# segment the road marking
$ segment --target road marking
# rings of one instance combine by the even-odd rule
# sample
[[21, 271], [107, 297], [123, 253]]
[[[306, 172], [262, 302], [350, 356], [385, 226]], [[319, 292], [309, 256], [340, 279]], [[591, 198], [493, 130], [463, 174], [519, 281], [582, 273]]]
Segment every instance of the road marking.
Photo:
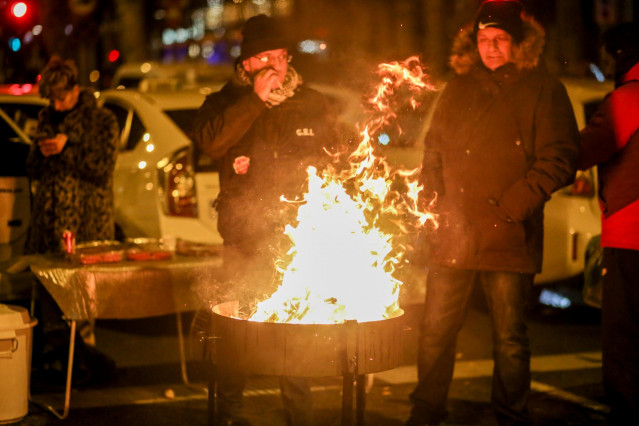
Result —
[[608, 414], [610, 411], [610, 407], [600, 403], [563, 390], [547, 384], [535, 381], [531, 381], [531, 389], [534, 391], [547, 394], [582, 406], [589, 409]]
[[[531, 358], [531, 372], [537, 372], [567, 371], [574, 370], [597, 368], [601, 368], [601, 352], [584, 352], [580, 353], [538, 356]], [[480, 360], [458, 361], [455, 364], [453, 379], [460, 379], [484, 377], [488, 377], [492, 376], [493, 366], [493, 362], [491, 358], [490, 360]], [[416, 383], [417, 377], [417, 369], [415, 364], [408, 366], [404, 366], [375, 374], [375, 378], [382, 380], [390, 384], [403, 384]]]
[[[565, 371], [601, 368], [601, 352], [583, 352], [579, 353], [531, 357], [531, 372], [542, 372]], [[531, 381], [531, 387], [533, 391], [544, 393], [582, 406], [599, 412], [608, 413], [611, 409], [605, 405], [538, 381]], [[453, 379], [466, 379], [492, 376], [493, 370], [493, 360], [473, 360], [469, 361], [456, 361]], [[416, 383], [417, 373], [416, 365], [405, 366], [375, 374], [375, 378], [393, 385]]]
[[[273, 395], [277, 396], [280, 395], [280, 388], [272, 388], [270, 389], [260, 389], [244, 390], [243, 395], [245, 397], [251, 397], [269, 395]], [[342, 389], [342, 385], [335, 385], [331, 386], [311, 386], [311, 392], [322, 392], [333, 391]]]

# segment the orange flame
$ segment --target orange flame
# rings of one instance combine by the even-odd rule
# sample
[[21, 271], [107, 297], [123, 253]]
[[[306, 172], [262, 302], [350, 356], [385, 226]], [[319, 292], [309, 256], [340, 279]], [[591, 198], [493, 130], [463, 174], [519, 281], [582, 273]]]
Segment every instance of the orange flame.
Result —
[[419, 90], [434, 90], [415, 56], [405, 61], [379, 65], [378, 72], [383, 79], [370, 101], [376, 108], [375, 116], [362, 132], [362, 141], [348, 158], [348, 167], [339, 170], [331, 165], [320, 172], [312, 166], [308, 170], [308, 191], [298, 205], [296, 226], [289, 224], [285, 231], [292, 245], [288, 253], [281, 257], [278, 266], [283, 278], [277, 290], [267, 299], [258, 303], [250, 319], [254, 321], [301, 323], [340, 323], [346, 320], [371, 321], [392, 317], [400, 310], [398, 300], [401, 283], [394, 275], [398, 266], [404, 261], [407, 245], [402, 239], [413, 231], [429, 222], [436, 226], [436, 217], [420, 204], [421, 187], [417, 180], [418, 170], [394, 170], [383, 157], [375, 155], [368, 130], [391, 121], [394, 116], [390, 99], [398, 87], [406, 84], [411, 93], [417, 94]]
[[377, 74], [381, 77], [381, 82], [377, 87], [373, 95], [367, 101], [371, 107], [375, 116], [369, 120], [369, 128], [372, 133], [383, 126], [391, 123], [397, 116], [393, 109], [391, 103], [395, 98], [396, 93], [401, 89], [409, 92], [409, 98], [408, 102], [414, 110], [418, 108], [419, 104], [415, 96], [426, 90], [432, 91], [436, 90], [429, 77], [425, 72], [417, 56], [412, 56], [401, 62], [382, 63], [378, 65]]

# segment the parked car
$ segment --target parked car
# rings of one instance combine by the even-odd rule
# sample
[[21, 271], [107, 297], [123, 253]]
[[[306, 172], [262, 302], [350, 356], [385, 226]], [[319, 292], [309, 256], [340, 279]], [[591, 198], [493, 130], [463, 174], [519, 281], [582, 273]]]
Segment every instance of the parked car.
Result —
[[111, 81], [110, 88], [117, 89], [124, 89], [157, 90], [158, 86], [171, 90], [186, 88], [195, 88], [210, 85], [214, 85], [228, 81], [233, 73], [233, 67], [229, 64], [210, 65], [204, 62], [195, 62], [191, 61], [167, 64], [155, 61], [125, 63], [118, 67]]
[[[205, 243], [220, 244], [222, 239], [217, 232], [216, 215], [213, 204], [219, 190], [216, 163], [195, 151], [189, 136], [192, 118], [208, 93], [221, 87], [221, 82], [201, 89], [161, 90], [152, 83], [142, 83], [147, 90], [106, 90], [100, 94], [99, 102], [115, 112], [121, 127], [121, 150], [116, 167], [115, 182], [116, 221], [125, 237], [176, 237]], [[544, 263], [542, 273], [537, 275], [535, 283], [544, 285], [580, 276], [583, 272], [586, 246], [592, 237], [600, 234], [600, 214], [596, 192], [596, 168], [578, 174], [575, 184], [557, 191], [545, 207]], [[612, 82], [599, 83], [591, 79], [562, 79], [572, 103], [579, 129], [585, 126], [586, 120], [606, 94], [612, 90]], [[391, 163], [407, 168], [419, 168], [423, 149], [423, 140], [428, 128], [430, 107], [420, 112], [420, 126], [411, 124], [415, 137], [404, 139], [404, 143], [397, 147], [392, 144], [381, 149]], [[325, 85], [310, 85], [326, 94], [339, 109], [342, 120], [351, 124], [361, 123], [364, 117], [359, 95], [346, 89]], [[11, 104], [11, 117], [23, 110], [28, 117], [20, 126], [23, 130], [33, 128], [34, 113], [47, 102], [32, 95], [0, 95], [0, 104]], [[429, 104], [436, 102], [437, 94], [432, 94]]]
[[26, 159], [32, 142], [30, 136], [34, 134], [37, 126], [37, 113], [47, 102], [32, 94], [32, 87], [14, 86], [0, 86], [0, 153], [0, 219], [0, 263], [22, 253], [30, 215], [30, 199], [29, 182], [26, 169]]
[[21, 254], [29, 221], [30, 211], [29, 182], [27, 176], [25, 164], [31, 141], [0, 107], [0, 149], [2, 153], [0, 157], [0, 262], [6, 261], [13, 256]]
[[[15, 96], [9, 94], [9, 88], [2, 86], [0, 90], [0, 245], [0, 303], [12, 303], [18, 300], [24, 300], [30, 297], [32, 286], [31, 276], [27, 273], [6, 273], [14, 260], [23, 253], [31, 212], [29, 181], [26, 168], [26, 159], [32, 142], [28, 133], [35, 130], [33, 123], [34, 118], [20, 108], [12, 109]], [[27, 105], [30, 109], [30, 104], [26, 103], [18, 105]], [[39, 109], [36, 105], [34, 110]]]
[[[546, 206], [545, 211], [544, 259], [542, 273], [537, 276], [536, 283], [549, 283], [581, 276], [584, 270], [586, 249], [590, 239], [601, 233], [600, 212], [597, 193], [596, 167], [584, 172], [578, 172], [575, 183], [556, 192]], [[613, 88], [613, 82], [600, 83], [589, 79], [562, 79], [571, 101], [579, 129], [585, 127], [587, 121], [602, 100]]]
[[[126, 89], [122, 90], [107, 90], [100, 93], [99, 103], [114, 112], [120, 125], [120, 149], [114, 175], [115, 222], [125, 237], [167, 237], [180, 238], [202, 243], [219, 244], [222, 240], [218, 233], [214, 202], [219, 191], [217, 164], [196, 151], [190, 138], [193, 118], [204, 100], [207, 92], [198, 90], [162, 91], [143, 91]], [[207, 89], [218, 90], [221, 86]]]

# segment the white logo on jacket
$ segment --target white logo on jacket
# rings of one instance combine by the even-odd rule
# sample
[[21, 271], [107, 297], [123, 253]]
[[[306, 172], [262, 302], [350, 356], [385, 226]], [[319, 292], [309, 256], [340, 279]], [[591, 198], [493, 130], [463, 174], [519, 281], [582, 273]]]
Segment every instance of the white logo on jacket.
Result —
[[481, 30], [482, 30], [490, 26], [498, 25], [497, 24], [497, 22], [490, 22], [486, 23], [480, 22], [478, 25], [478, 29]]
[[315, 136], [312, 128], [304, 128], [300, 129], [297, 129], [296, 132], [297, 136]]

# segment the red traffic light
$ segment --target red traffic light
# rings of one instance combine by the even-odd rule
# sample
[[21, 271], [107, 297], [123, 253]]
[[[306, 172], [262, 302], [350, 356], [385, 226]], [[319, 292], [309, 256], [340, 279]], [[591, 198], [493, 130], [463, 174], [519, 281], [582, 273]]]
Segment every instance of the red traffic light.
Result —
[[120, 55], [119, 51], [115, 49], [114, 49], [110, 51], [108, 55], [108, 59], [110, 62], [114, 62], [117, 61]]
[[28, 7], [26, 3], [24, 2], [16, 2], [10, 8], [12, 16], [16, 18], [20, 19], [26, 16], [28, 11]]

